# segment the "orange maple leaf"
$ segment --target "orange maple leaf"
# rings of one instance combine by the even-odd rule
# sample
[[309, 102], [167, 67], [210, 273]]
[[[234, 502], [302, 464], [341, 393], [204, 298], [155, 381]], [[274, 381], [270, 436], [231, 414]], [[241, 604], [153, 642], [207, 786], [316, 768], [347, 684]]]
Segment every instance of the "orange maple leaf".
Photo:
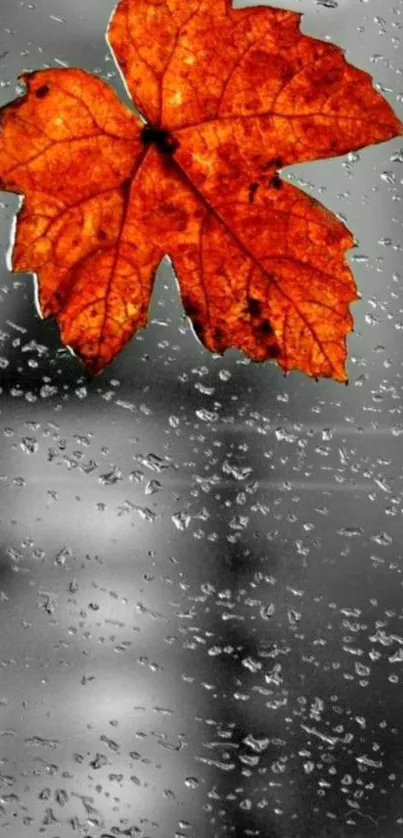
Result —
[[108, 37], [138, 112], [125, 107], [106, 83], [80, 69], [46, 70], [23, 75], [27, 93], [3, 109], [0, 142], [0, 186], [25, 195], [14, 244], [13, 269], [36, 272], [39, 278], [39, 301], [43, 316], [56, 316], [63, 341], [78, 353], [91, 373], [99, 372], [146, 322], [155, 273], [163, 256], [169, 254], [179, 281], [184, 308], [204, 346], [216, 354], [235, 346], [257, 362], [275, 358], [283, 370], [298, 369], [310, 375], [345, 380], [346, 336], [353, 328], [349, 304], [358, 298], [355, 283], [344, 256], [354, 239], [343, 223], [315, 200], [280, 178], [277, 170], [289, 164], [337, 155], [397, 136], [403, 129], [388, 103], [376, 92], [368, 74], [348, 64], [341, 49], [300, 33], [300, 14], [262, 6], [235, 10], [229, 0], [120, 0], [110, 24]]

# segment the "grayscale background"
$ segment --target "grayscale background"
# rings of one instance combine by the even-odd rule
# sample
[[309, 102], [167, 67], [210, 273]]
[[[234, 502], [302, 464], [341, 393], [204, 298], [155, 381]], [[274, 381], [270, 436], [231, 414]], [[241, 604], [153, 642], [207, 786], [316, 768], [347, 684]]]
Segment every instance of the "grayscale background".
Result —
[[[61, 343], [54, 322], [43, 322], [36, 310], [32, 275], [10, 275], [5, 262], [17, 197], [0, 193], [0, 381], [0, 827], [7, 838], [108, 838], [121, 835], [148, 838], [220, 838], [227, 835], [272, 838], [397, 838], [403, 833], [402, 390], [403, 325], [402, 228], [403, 142], [396, 140], [347, 157], [289, 168], [285, 174], [344, 219], [358, 240], [349, 256], [363, 299], [354, 305], [356, 330], [349, 338], [349, 387], [292, 373], [286, 379], [274, 364], [254, 365], [235, 351], [213, 358], [197, 341], [182, 310], [175, 280], [166, 264], [161, 267], [153, 298], [151, 324], [102, 375], [91, 380]], [[99, 74], [126, 96], [103, 34], [115, 0], [0, 0], [0, 103], [14, 99], [17, 75], [26, 69], [75, 65]], [[295, 0], [291, 8], [306, 12], [302, 31], [343, 45], [351, 62], [367, 70], [401, 117], [403, 113], [402, 0]]]

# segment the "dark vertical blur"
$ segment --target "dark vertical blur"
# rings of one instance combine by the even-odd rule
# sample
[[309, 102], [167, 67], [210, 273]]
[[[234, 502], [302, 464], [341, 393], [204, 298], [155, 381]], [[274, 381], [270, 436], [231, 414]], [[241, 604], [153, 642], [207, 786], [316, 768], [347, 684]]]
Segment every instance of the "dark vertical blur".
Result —
[[[237, 351], [215, 359], [199, 345], [184, 317], [168, 262], [161, 267], [154, 292], [151, 324], [103, 374], [91, 380], [59, 341], [55, 324], [42, 321], [35, 308], [33, 277], [9, 274], [5, 258], [18, 199], [3, 192], [0, 207], [1, 277], [0, 516], [1, 538], [0, 571], [1, 666], [0, 693], [0, 825], [5, 835], [104, 838], [112, 836], [261, 836], [265, 838], [398, 837], [403, 826], [401, 693], [403, 650], [402, 601], [402, 277], [402, 143], [395, 141], [340, 159], [290, 168], [286, 176], [342, 216], [359, 241], [349, 258], [363, 297], [354, 307], [356, 331], [349, 339], [350, 387], [293, 374], [285, 379], [273, 365], [250, 365]], [[124, 96], [123, 86], [103, 37], [114, 0], [2, 0], [0, 11], [0, 91], [2, 104], [16, 96], [16, 77], [27, 68], [76, 65], [102, 75]], [[400, 4], [304, 1], [287, 5], [305, 13], [303, 30], [347, 48], [349, 60], [371, 72], [378, 86], [401, 113], [401, 10]]]

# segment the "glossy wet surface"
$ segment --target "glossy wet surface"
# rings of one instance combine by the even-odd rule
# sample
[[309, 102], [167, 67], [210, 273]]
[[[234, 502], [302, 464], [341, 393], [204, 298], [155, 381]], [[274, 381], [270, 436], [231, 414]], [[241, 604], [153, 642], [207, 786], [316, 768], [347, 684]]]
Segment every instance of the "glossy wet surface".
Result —
[[[249, 365], [237, 351], [215, 358], [202, 349], [183, 314], [169, 265], [161, 267], [153, 300], [152, 323], [103, 375], [91, 380], [59, 342], [55, 325], [41, 321], [35, 310], [32, 278], [10, 275], [2, 259], [1, 306], [0, 490], [1, 494], [0, 617], [0, 824], [6, 837], [45, 835], [51, 838], [128, 836], [261, 836], [265, 838], [397, 837], [402, 829], [402, 550], [401, 235], [402, 143], [395, 141], [347, 158], [290, 168], [288, 177], [342, 216], [359, 241], [349, 257], [363, 298], [354, 308], [356, 330], [349, 340], [349, 387], [294, 374], [285, 379], [274, 365]], [[15, 95], [14, 78], [25, 68], [70, 62], [118, 81], [102, 38], [112, 2], [67, 3], [57, 0], [19, 4], [3, 0], [0, 28], [0, 76], [4, 103]], [[375, 2], [355, 7], [305, 4], [311, 11], [304, 30], [349, 47], [349, 59], [372, 72], [398, 110], [400, 6], [386, 12]], [[1, 244], [5, 251], [17, 200], [2, 194]]]

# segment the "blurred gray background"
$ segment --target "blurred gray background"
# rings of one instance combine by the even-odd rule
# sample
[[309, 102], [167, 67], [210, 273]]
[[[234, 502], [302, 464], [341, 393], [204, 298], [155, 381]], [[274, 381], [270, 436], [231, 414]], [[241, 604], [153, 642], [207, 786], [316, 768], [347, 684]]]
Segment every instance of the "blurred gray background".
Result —
[[[61, 838], [261, 836], [265, 838], [397, 838], [403, 830], [402, 626], [402, 222], [403, 144], [397, 140], [343, 158], [288, 168], [284, 174], [343, 218], [358, 240], [349, 257], [363, 298], [353, 309], [357, 330], [348, 338], [350, 386], [311, 380], [296, 372], [285, 378], [275, 365], [252, 365], [238, 351], [214, 358], [198, 343], [182, 311], [175, 280], [166, 264], [161, 267], [154, 292], [151, 324], [103, 374], [92, 380], [59, 341], [55, 323], [42, 321], [35, 307], [33, 276], [10, 275], [5, 261], [18, 198], [0, 193], [1, 288], [0, 507], [0, 825], [5, 836]], [[75, 65], [101, 75], [125, 97], [123, 85], [103, 36], [115, 0], [0, 0], [0, 92], [2, 105], [16, 97], [16, 77], [25, 69]], [[351, 62], [367, 70], [399, 114], [403, 117], [402, 2], [389, 0], [296, 0], [287, 7], [306, 12], [302, 31], [343, 45]]]

